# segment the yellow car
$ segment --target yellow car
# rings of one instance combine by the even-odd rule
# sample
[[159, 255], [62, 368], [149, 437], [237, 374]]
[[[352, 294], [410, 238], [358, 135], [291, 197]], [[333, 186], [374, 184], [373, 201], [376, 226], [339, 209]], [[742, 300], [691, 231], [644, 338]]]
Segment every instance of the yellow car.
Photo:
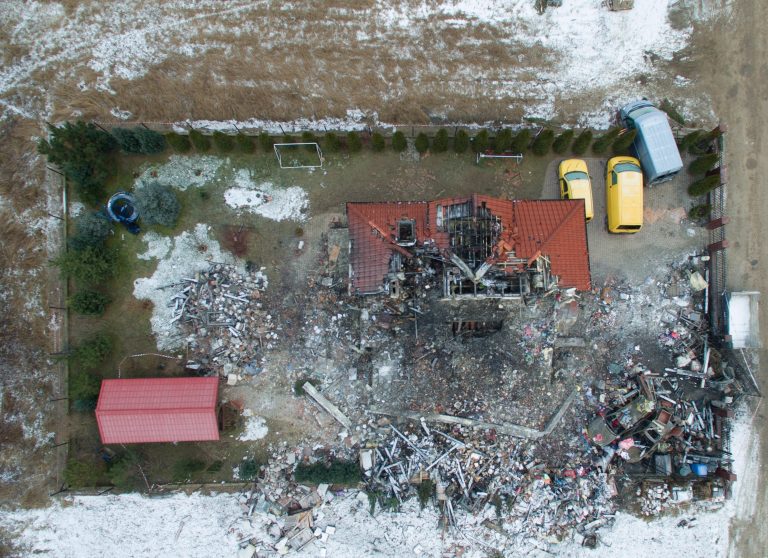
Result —
[[607, 163], [606, 176], [606, 189], [607, 221], [608, 231], [612, 233], [636, 233], [641, 229], [643, 222], [643, 177], [640, 164], [637, 159], [625, 156], [611, 158]]
[[569, 159], [561, 162], [559, 166], [559, 178], [561, 199], [583, 199], [585, 208], [585, 220], [588, 222], [594, 217], [591, 181], [586, 162], [578, 159]]

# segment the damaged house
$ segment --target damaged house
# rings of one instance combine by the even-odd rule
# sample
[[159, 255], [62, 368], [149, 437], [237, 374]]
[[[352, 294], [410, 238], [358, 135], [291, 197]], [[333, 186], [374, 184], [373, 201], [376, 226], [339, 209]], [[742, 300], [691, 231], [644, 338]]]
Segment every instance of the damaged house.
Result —
[[546, 292], [555, 287], [590, 290], [590, 270], [583, 200], [506, 200], [475, 194], [465, 198], [445, 198], [432, 201], [367, 203], [348, 203], [350, 294], [364, 295], [386, 293], [397, 298], [405, 282], [419, 282], [428, 277], [437, 276], [442, 284], [443, 296], [449, 298], [472, 297], [515, 298]]

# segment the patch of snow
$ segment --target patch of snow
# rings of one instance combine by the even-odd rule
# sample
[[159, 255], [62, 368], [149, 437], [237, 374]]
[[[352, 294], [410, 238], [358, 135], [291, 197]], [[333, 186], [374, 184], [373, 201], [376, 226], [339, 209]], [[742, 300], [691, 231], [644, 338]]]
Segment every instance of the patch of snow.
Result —
[[110, 110], [110, 114], [116, 118], [120, 120], [129, 120], [134, 114], [130, 111], [126, 110], [122, 110], [118, 107], [115, 107]]
[[161, 235], [153, 231], [150, 231], [143, 235], [143, 241], [147, 243], [147, 251], [137, 255], [138, 258], [143, 260], [160, 259], [164, 258], [167, 255], [171, 248], [171, 240], [169, 237]]
[[320, 132], [327, 130], [361, 131], [367, 128], [367, 119], [371, 118], [375, 120], [376, 116], [375, 112], [369, 114], [359, 109], [351, 109], [346, 111], [346, 118], [334, 118], [312, 119], [304, 118], [288, 121], [274, 121], [254, 118], [242, 121], [231, 120], [223, 121], [200, 120], [179, 122], [174, 124], [174, 131], [185, 133], [189, 131], [189, 125], [196, 129], [212, 131], [228, 131], [233, 132], [254, 130], [265, 131], [274, 135], [283, 135], [283, 133], [295, 133], [309, 130]]
[[134, 283], [134, 296], [138, 299], [150, 300], [154, 304], [151, 320], [152, 331], [156, 337], [158, 350], [162, 351], [177, 348], [184, 342], [177, 324], [172, 322], [174, 309], [168, 304], [174, 289], [160, 289], [160, 287], [177, 283], [184, 277], [194, 277], [195, 273], [208, 269], [211, 261], [236, 265], [243, 272], [245, 265], [230, 253], [223, 250], [218, 242], [209, 235], [210, 227], [205, 224], [198, 224], [193, 231], [186, 231], [172, 239], [170, 252], [159, 261], [157, 268], [151, 277], [136, 279]]
[[85, 205], [80, 202], [76, 201], [70, 203], [69, 212], [69, 216], [74, 218], [82, 214], [85, 209]]
[[25, 549], [24, 555], [47, 554], [70, 558], [104, 555], [120, 558], [143, 556], [183, 556], [189, 558], [212, 558], [237, 556], [237, 539], [230, 532], [230, 525], [240, 512], [236, 498], [230, 495], [209, 496], [176, 494], [151, 498], [135, 494], [124, 495], [78, 496], [67, 498], [44, 509], [20, 510], [0, 515], [0, 525], [12, 535], [18, 536], [17, 543]]
[[264, 418], [253, 414], [253, 410], [245, 409], [242, 415], [248, 418], [244, 431], [238, 436], [238, 440], [243, 441], [255, 441], [264, 438], [269, 431]]
[[183, 191], [190, 187], [202, 187], [213, 181], [218, 169], [229, 159], [206, 155], [202, 156], [196, 155], [189, 156], [179, 155], [172, 155], [166, 163], [158, 166], [148, 165], [134, 183], [134, 188], [139, 189], [149, 183], [154, 182]]
[[247, 169], [239, 169], [235, 177], [235, 187], [228, 189], [224, 192], [224, 199], [227, 205], [233, 209], [248, 211], [276, 221], [290, 220], [297, 221], [304, 221], [309, 203], [307, 192], [300, 187], [296, 186], [286, 188], [278, 187], [269, 182], [255, 183]]

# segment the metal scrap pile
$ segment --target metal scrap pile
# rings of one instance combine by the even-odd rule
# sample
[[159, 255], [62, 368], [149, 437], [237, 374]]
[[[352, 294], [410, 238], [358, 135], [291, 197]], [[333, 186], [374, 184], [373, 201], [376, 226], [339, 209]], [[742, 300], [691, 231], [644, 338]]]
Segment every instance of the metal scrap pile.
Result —
[[194, 278], [184, 278], [177, 285], [184, 287], [172, 297], [170, 303], [174, 308], [174, 322], [178, 322], [186, 337], [190, 361], [187, 368], [215, 371], [224, 376], [237, 373], [256, 374], [260, 368], [260, 354], [263, 350], [272, 348], [272, 343], [278, 337], [270, 314], [263, 310], [260, 302], [261, 294], [267, 287], [267, 279], [262, 270], [239, 272], [233, 265], [213, 264], [207, 271], [198, 273]]
[[396, 507], [407, 499], [416, 496], [424, 503], [434, 496], [445, 526], [460, 529], [463, 521], [456, 511], [467, 511], [485, 518], [483, 525], [506, 536], [541, 538], [554, 537], [559, 539], [565, 536], [574, 528], [583, 534], [591, 532], [608, 522], [613, 509], [610, 499], [615, 495], [615, 485], [604, 473], [583, 467], [565, 470], [553, 470], [534, 458], [532, 444], [499, 435], [492, 430], [476, 430], [456, 426], [448, 432], [429, 427], [423, 419], [412, 431], [389, 425], [392, 436], [360, 451], [360, 463], [365, 475], [366, 490], [384, 507]]
[[[599, 463], [606, 470], [618, 454], [624, 472], [643, 478], [653, 476], [667, 479], [665, 486], [655, 488], [653, 492], [677, 502], [670, 494], [676, 494], [693, 482], [706, 483], [718, 490], [736, 478], [732, 473], [727, 431], [729, 419], [733, 417], [732, 403], [738, 391], [733, 371], [721, 357], [719, 352], [709, 346], [701, 313], [685, 308], [664, 317], [667, 327], [659, 338], [660, 346], [669, 350], [674, 366], [652, 369], [638, 361], [641, 357], [629, 357], [623, 365], [615, 363], [608, 365], [611, 380], [597, 383], [587, 395], [598, 411], [586, 430], [588, 439], [602, 450]], [[644, 505], [643, 512], [648, 513], [657, 507]]]

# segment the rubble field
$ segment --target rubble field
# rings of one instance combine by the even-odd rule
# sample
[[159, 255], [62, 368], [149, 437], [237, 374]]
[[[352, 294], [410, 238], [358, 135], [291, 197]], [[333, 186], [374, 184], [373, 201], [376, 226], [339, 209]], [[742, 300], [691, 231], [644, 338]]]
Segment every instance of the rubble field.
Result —
[[[592, 265], [602, 270], [588, 291], [552, 288], [544, 293], [512, 299], [487, 297], [454, 299], [443, 296], [439, 273], [427, 263], [408, 273], [395, 291], [371, 297], [350, 296], [347, 286], [349, 233], [343, 220], [334, 219], [320, 234], [316, 257], [304, 283], [278, 296], [257, 279], [261, 271], [242, 271], [218, 264], [180, 282], [181, 292], [172, 296], [191, 356], [189, 366], [201, 373], [219, 373], [226, 382], [224, 397], [258, 411], [258, 398], [249, 393], [271, 383], [305, 385], [304, 418], [315, 417], [304, 444], [274, 443], [253, 487], [242, 493], [241, 548], [260, 556], [311, 551], [325, 555], [335, 531], [323, 519], [336, 498], [348, 503], [359, 492], [359, 505], [374, 516], [412, 509], [414, 500], [436, 511], [434, 528], [458, 535], [470, 529], [505, 549], [545, 548], [566, 540], [593, 547], [599, 544], [601, 528], [611, 524], [619, 509], [645, 517], [691, 509], [694, 505], [721, 508], [735, 478], [728, 436], [735, 402], [744, 389], [728, 353], [708, 340], [706, 257], [701, 254], [702, 234], [680, 214], [686, 176], [676, 183], [648, 194], [648, 208], [656, 214], [628, 258], [646, 257], [655, 263], [642, 274], [635, 265], [630, 275], [620, 273], [620, 257], [605, 247], [593, 253]], [[297, 482], [292, 475], [298, 466], [355, 462], [362, 473], [362, 485]], [[660, 257], [653, 244], [671, 233], [676, 236]], [[610, 266], [594, 260], [610, 252]]]
[[[160, 260], [155, 275], [137, 280], [137, 293], [155, 303], [151, 326], [160, 346], [173, 347], [184, 374], [220, 376], [223, 438], [219, 444], [195, 444], [179, 455], [202, 454], [228, 464], [215, 478], [232, 481], [243, 515], [232, 530], [244, 555], [330, 554], [336, 534], [329, 518], [343, 509], [387, 521], [399, 513], [429, 513], [429, 527], [450, 538], [443, 547], [416, 550], [427, 555], [491, 547], [513, 552], [534, 548], [543, 551], [565, 542], [599, 546], [601, 531], [622, 511], [645, 517], [677, 512], [701, 505], [722, 507], [734, 479], [729, 432], [734, 406], [745, 388], [727, 351], [708, 339], [707, 266], [702, 229], [685, 218], [687, 175], [646, 194], [646, 225], [640, 234], [621, 238], [606, 235], [597, 218], [587, 226], [591, 288], [559, 288], [550, 280], [514, 295], [446, 295], [449, 262], [421, 249], [404, 259], [395, 285], [372, 297], [350, 294], [350, 227], [334, 201], [343, 197], [335, 181], [345, 170], [331, 165], [327, 174], [296, 175], [289, 181], [308, 191], [299, 232], [290, 220], [277, 228], [269, 220], [281, 220], [285, 210], [239, 215], [240, 228], [199, 225], [175, 238], [149, 236], [143, 257]], [[485, 193], [512, 197], [515, 190], [536, 199], [558, 197], [552, 186], [553, 164], [537, 160], [537, 173], [514, 186], [494, 165], [470, 171], [500, 178]], [[207, 160], [208, 178], [189, 185], [207, 191], [206, 200], [223, 192], [231, 173], [245, 189], [261, 189], [270, 179], [266, 166], [220, 175], [227, 163]], [[407, 186], [424, 195], [466, 195], [472, 184], [442, 184], [430, 173], [416, 173], [401, 161], [400, 171], [417, 182]], [[237, 240], [220, 235], [247, 231], [251, 234], [246, 260], [229, 254]], [[195, 176], [196, 161], [170, 161], [178, 173]], [[326, 465], [356, 472], [353, 479], [322, 475]], [[389, 194], [375, 187], [374, 199], [399, 197], [406, 183]], [[151, 485], [150, 491], [176, 489], [177, 485]], [[279, 238], [260, 241], [271, 226]], [[590, 159], [595, 177], [604, 162]], [[169, 457], [146, 451], [149, 461]], [[261, 209], [275, 198], [256, 198]], [[304, 467], [317, 475], [299, 478]], [[157, 467], [148, 469], [157, 478], [164, 475]], [[364, 200], [365, 192], [357, 191], [351, 197]], [[597, 179], [594, 196], [603, 196]], [[548, 260], [533, 260], [548, 270]]]

